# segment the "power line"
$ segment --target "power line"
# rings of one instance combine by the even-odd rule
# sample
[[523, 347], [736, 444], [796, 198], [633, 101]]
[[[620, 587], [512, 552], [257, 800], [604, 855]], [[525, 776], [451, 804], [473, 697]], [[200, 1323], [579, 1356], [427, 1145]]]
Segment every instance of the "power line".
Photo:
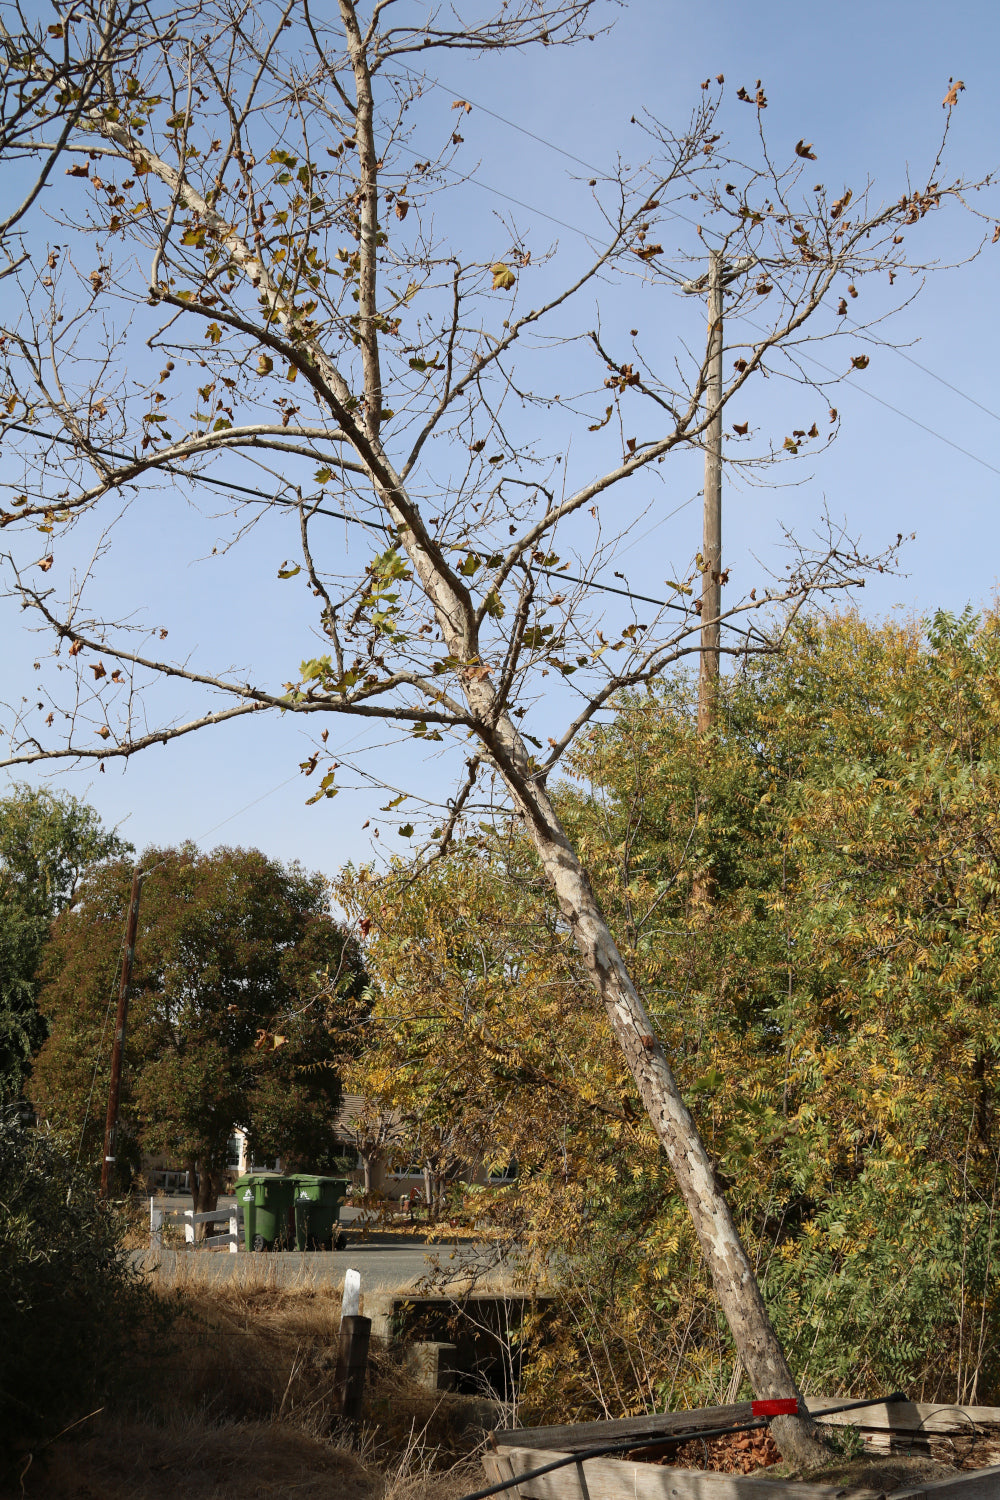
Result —
[[271, 788], [212, 827], [198, 835], [193, 841], [199, 844], [204, 840], [219, 829], [298, 779], [300, 773], [296, 772], [285, 780]]
[[[865, 328], [855, 320], [848, 318], [847, 320], [873, 342], [890, 350], [947, 389], [995, 420], [1000, 421], [1000, 414], [985, 405], [946, 379], [934, 370], [920, 362], [888, 340], [883, 339]], [[478, 101], [467, 99], [475, 108], [515, 131], [580, 165], [600, 177], [608, 175], [605, 170], [580, 158], [552, 141], [503, 116], [496, 111]], [[695, 220], [673, 208], [667, 210], [667, 216], [677, 219], [694, 227], [698, 227]], [[426, 79], [426, 81], [448, 93], [454, 91], [438, 79]], [[965, 455], [975, 458], [978, 463], [984, 461], [955, 444], [950, 444]], [[577, 233], [585, 237], [585, 232], [576, 226], [566, 225]], [[530, 211], [542, 213], [544, 217], [552, 217], [539, 210], [532, 210], [529, 205], [519, 204]], [[933, 435], [940, 437], [932, 428], [923, 428]], [[894, 411], [898, 410], [886, 402], [882, 402]], [[706, 229], [702, 226], [704, 232], [709, 233], [714, 232]], [[416, 76], [408, 68], [411, 77]], [[949, 439], [941, 439], [947, 443]], [[512, 199], [515, 203], [520, 200]], [[554, 220], [560, 223], [564, 221]]]
[[[595, 236], [578, 226], [561, 219], [506, 192], [482, 180], [477, 176], [468, 176], [456, 168], [445, 165], [438, 168], [463, 182], [470, 183], [489, 193], [541, 217], [580, 236], [590, 243]], [[550, 141], [503, 117], [485, 106], [476, 102], [475, 107], [513, 129], [601, 176], [606, 176], [603, 170], [588, 163]], [[677, 284], [682, 284], [684, 278], [667, 267], [661, 266], [660, 270]], [[419, 161], [419, 152], [402, 142], [397, 142], [397, 147], [408, 152]], [[692, 224], [695, 222], [675, 212], [672, 216]], [[408, 69], [404, 69], [412, 77], [416, 76]]]
[[[951, 440], [933, 428], [882, 398], [876, 395], [865, 387], [855, 386], [861, 392], [930, 435], [934, 436], [947, 445], [991, 471], [1000, 474], [1000, 469], [991, 464], [974, 453]], [[549, 214], [545, 211], [533, 207], [493, 187], [477, 178], [463, 178], [461, 173], [457, 169], [446, 167], [441, 169], [465, 181], [471, 182], [483, 189], [514, 203], [530, 212], [535, 213], [573, 231], [589, 241], [592, 236], [578, 226], [572, 225]], [[980, 404], [951, 384], [908, 356], [902, 355], [919, 368], [923, 370], [948, 388], [974, 405], [980, 406]], [[492, 111], [486, 110], [500, 121], [565, 155], [570, 155], [560, 148], [509, 121]], [[867, 334], [873, 341], [882, 345], [899, 354], [903, 353], [889, 342], [881, 339], [874, 335]], [[670, 209], [668, 216], [678, 219], [694, 226], [694, 221], [687, 216]], [[819, 367], [837, 379], [836, 372], [823, 365], [813, 356], [803, 355]], [[680, 276], [665, 267], [660, 268], [678, 284], [682, 279]], [[983, 411], [1000, 421], [1000, 416], [985, 407], [980, 407]], [[754, 327], [761, 332], [765, 331], [745, 318], [750, 327]], [[418, 155], [412, 148], [403, 147], [414, 155]]]
[[[192, 481], [196, 481], [239, 492], [245, 497], [255, 499], [267, 504], [275, 504], [298, 509], [297, 503], [278, 496], [269, 496], [265, 492], [205, 475], [195, 474], [168, 464], [157, 467], [160, 472], [168, 472]], [[613, 593], [668, 608], [682, 608], [678, 605], [640, 595], [592, 580], [575, 578], [570, 581], [583, 583], [591, 589]], [[75, 446], [75, 439], [15, 423], [8, 423], [5, 428], [55, 442]], [[309, 513], [347, 521], [375, 530], [388, 531], [386, 526], [320, 507], [310, 507]], [[133, 455], [119, 454], [108, 448], [95, 448], [95, 452], [120, 462], [133, 463], [137, 461]], [[662, 519], [669, 520], [691, 502], [690, 498]], [[550, 572], [541, 568], [539, 572]]]
[[[1000, 475], [999, 468], [865, 387], [850, 382], [852, 387], [903, 419], [990, 471]], [[158, 466], [160, 470], [237, 493], [255, 501], [298, 509], [296, 502], [233, 482], [206, 475], [193, 475], [184, 469], [169, 464]], [[474, 177], [468, 179], [454, 167], [442, 167], [445, 171], [574, 232], [589, 242], [594, 237], [578, 226], [560, 219]], [[604, 175], [601, 169], [476, 101], [468, 100], [475, 107], [508, 127], [599, 175]], [[850, 319], [854, 326], [874, 342], [888, 348], [988, 415], [1000, 421], [1000, 416], [889, 342], [865, 330], [861, 325]], [[642, 595], [593, 580], [552, 572], [551, 574], [590, 588], [665, 608], [683, 610], [684, 606]], [[313, 507], [311, 512], [383, 532], [388, 529], [383, 525], [321, 507]], [[7, 423], [7, 429], [45, 437], [50, 440], [72, 446], [75, 440], [61, 435], [45, 433], [16, 423]], [[93, 450], [119, 462], [134, 463], [138, 461], [134, 455], [119, 454], [110, 449]], [[800, 350], [798, 354], [838, 380], [838, 374], [812, 355]], [[667, 215], [694, 226], [696, 221], [672, 208]], [[440, 80], [427, 80], [444, 92], [450, 92]], [[767, 331], [746, 318], [749, 326], [762, 333]], [[409, 147], [403, 147], [416, 157], [418, 153]], [[681, 278], [674, 273], [668, 272], [678, 282]]]
[[[566, 150], [550, 140], [535, 133], [507, 118], [478, 101], [469, 99], [463, 102], [471, 103], [475, 108], [533, 140], [545, 146], [599, 176], [607, 175], [604, 170]], [[445, 92], [456, 92], [451, 87], [446, 85], [438, 78], [426, 78], [421, 76], [420, 81], [429, 83]], [[402, 70], [408, 73], [411, 78], [419, 76], [405, 66]]]
[[[436, 169], [442, 172], [448, 173], [460, 182], [473, 185], [488, 193], [492, 197], [499, 197], [531, 213], [547, 220], [580, 236], [590, 244], [595, 237], [593, 233], [560, 218], [484, 181], [477, 176], [468, 176], [457, 168], [444, 165]], [[399, 141], [396, 147], [407, 152], [419, 161], [420, 155], [415, 149]], [[661, 267], [662, 271], [679, 285], [684, 279], [667, 267]], [[682, 214], [674, 216], [683, 218]]]
[[[158, 471], [228, 490], [267, 504], [275, 504], [298, 510], [298, 503], [278, 495], [269, 495], [261, 490], [241, 485], [237, 482], [219, 479], [209, 475], [192, 473], [173, 464], [154, 465]], [[76, 440], [61, 434], [56, 434], [14, 423], [6, 423], [3, 430], [12, 430], [69, 446], [78, 447]], [[310, 506], [309, 514], [319, 514], [371, 529], [384, 531], [388, 529], [383, 523], [370, 522], [346, 513]], [[118, 453], [111, 449], [95, 447], [92, 451], [104, 457], [109, 457], [120, 463], [133, 464], [143, 462], [134, 455]]]
[[[1000, 475], [1000, 468], [992, 464], [873, 392], [827, 366], [813, 355], [801, 349], [796, 349], [796, 357], [807, 360], [839, 382], [845, 381], [854, 389], [928, 434], [935, 437], [947, 445], [993, 473]], [[766, 331], [746, 318], [748, 325], [761, 333]], [[788, 359], [792, 357], [787, 350], [781, 349]]]
[[541, 568], [537, 570], [544, 575], [622, 596], [632, 601], [649, 603], [661, 607], [688, 613], [688, 607], [672, 602], [664, 601], [632, 592], [628, 590], [590, 580], [552, 569]]
[[995, 420], [1000, 421], [1000, 415], [950, 382], [933, 370], [915, 359], [904, 350], [886, 340], [879, 337], [853, 319], [846, 320], [873, 342], [890, 350], [955, 394]]

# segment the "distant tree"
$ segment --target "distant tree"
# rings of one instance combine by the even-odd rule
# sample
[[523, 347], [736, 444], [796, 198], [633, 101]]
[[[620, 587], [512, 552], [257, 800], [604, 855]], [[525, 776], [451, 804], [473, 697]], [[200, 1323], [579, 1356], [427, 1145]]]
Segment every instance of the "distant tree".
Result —
[[31, 1058], [45, 1040], [46, 1028], [37, 1006], [37, 970], [53, 918], [73, 903], [82, 872], [95, 863], [130, 852], [132, 846], [104, 828], [95, 810], [73, 796], [19, 785], [0, 801], [0, 1100], [14, 1100], [20, 1095], [31, 1066]]
[[[228, 1139], [235, 1125], [246, 1129], [253, 1150], [323, 1164], [335, 1151], [334, 1118], [340, 1099], [340, 1029], [352, 1021], [364, 981], [356, 949], [330, 914], [326, 884], [320, 875], [272, 861], [257, 850], [221, 849], [202, 855], [189, 846], [147, 850], [132, 982], [122, 1106], [120, 1156], [135, 1163], [142, 1151], [167, 1154], [190, 1170], [196, 1210], [215, 1207], [225, 1166]], [[106, 1082], [110, 1012], [131, 877], [131, 867], [119, 860], [83, 879], [78, 907], [58, 918], [44, 962], [41, 1007], [51, 1026], [32, 1081], [34, 1103], [56, 1129], [72, 1129], [92, 1155], [97, 1152], [102, 1111], [92, 1106]]]

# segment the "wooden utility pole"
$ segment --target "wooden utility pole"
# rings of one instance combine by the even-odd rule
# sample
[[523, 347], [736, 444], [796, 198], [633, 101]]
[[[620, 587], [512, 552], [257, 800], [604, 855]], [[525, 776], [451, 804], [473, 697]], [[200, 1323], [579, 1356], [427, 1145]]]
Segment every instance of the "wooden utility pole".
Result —
[[697, 729], [700, 736], [712, 726], [715, 693], [720, 672], [722, 559], [722, 432], [724, 287], [738, 276], [746, 274], [758, 262], [754, 256], [743, 257], [732, 263], [726, 262], [722, 251], [710, 250], [708, 274], [682, 284], [682, 290], [692, 295], [707, 292], [708, 330], [705, 375], [705, 409], [710, 418], [705, 431], [705, 468], [703, 518], [700, 665]]
[[707, 291], [708, 305], [708, 331], [705, 405], [710, 417], [705, 436], [705, 461], [702, 558], [701, 629], [697, 733], [703, 734], [711, 727], [714, 698], [720, 670], [722, 539], [722, 475], [723, 301], [724, 265], [722, 252], [713, 249], [709, 254]]
[[123, 1056], [128, 1008], [128, 994], [134, 955], [142, 877], [141, 871], [136, 867], [133, 876], [125, 939], [125, 950], [123, 959], [116, 1015], [116, 1026], [111, 1059], [111, 1072], [106, 1120], [100, 1191], [100, 1198], [108, 1199], [116, 1156]]

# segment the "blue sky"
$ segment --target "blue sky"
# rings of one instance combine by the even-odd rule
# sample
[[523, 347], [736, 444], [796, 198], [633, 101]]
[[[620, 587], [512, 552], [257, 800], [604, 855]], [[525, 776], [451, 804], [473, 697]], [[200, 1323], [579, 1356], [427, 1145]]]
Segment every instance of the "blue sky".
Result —
[[[734, 101], [735, 88], [764, 80], [768, 136], [786, 153], [800, 137], [815, 144], [817, 181], [858, 188], [869, 175], [888, 196], [898, 196], [909, 164], [919, 180], [938, 143], [949, 76], [965, 81], [947, 153], [951, 169], [973, 179], [991, 169], [1000, 141], [1000, 96], [995, 79], [1000, 25], [995, 7], [983, 4], [851, 3], [836, 8], [719, 4], [711, 9], [636, 2], [609, 12], [614, 30], [589, 45], [476, 61], [458, 54], [438, 59], [442, 89], [425, 97], [430, 129], [453, 124], [452, 98], [474, 101], [461, 126], [475, 178], [441, 207], [442, 224], [465, 245], [488, 247], [500, 238], [496, 214], [512, 212], [536, 246], [558, 238], [562, 265], [585, 252], [583, 238], [544, 219], [538, 210], [588, 230], [595, 224], [590, 192], [573, 163], [485, 113], [481, 105], [596, 166], [641, 153], [633, 116], [644, 106], [675, 127], [684, 124], [704, 78], [722, 71], [730, 87], [722, 121], [737, 143], [756, 127], [755, 111]], [[900, 532], [917, 532], [903, 554], [904, 577], [879, 579], [859, 600], [871, 615], [990, 603], [997, 579], [1000, 406], [995, 341], [999, 244], [965, 267], [932, 275], [916, 303], [882, 330], [912, 357], [989, 410], [985, 412], [887, 348], [873, 351], [870, 368], [835, 397], [844, 422], [838, 442], [811, 465], [779, 470], [764, 486], [726, 485], [723, 552], [741, 586], [756, 575], [754, 555], [771, 561], [782, 522], [805, 531], [824, 503], [875, 549]], [[138, 845], [191, 839], [249, 845], [333, 873], [343, 860], [367, 858], [384, 795], [360, 787], [310, 809], [297, 765], [310, 748], [296, 723], [261, 717], [249, 725], [208, 731], [100, 773], [62, 769], [52, 780], [88, 799]], [[160, 496], [135, 507], [103, 569], [122, 582], [122, 599], [170, 625], [172, 641], [239, 662], [244, 630], [268, 620], [251, 653], [255, 673], [291, 674], [304, 653], [305, 601], [274, 580], [275, 565], [294, 548], [294, 535], [269, 517], [241, 551], [222, 559], [209, 557], [220, 525]], [[625, 558], [631, 587], [658, 596], [700, 543], [700, 460], [679, 459]], [[399, 786], [449, 786], [451, 766], [420, 761], [412, 746], [385, 750], [351, 724], [331, 732], [347, 759]], [[639, 305], [646, 339], [661, 337], [666, 355], [697, 323], [699, 312], [676, 295], [650, 291]], [[980, 233], [967, 216], [952, 212], [927, 222], [926, 251], [944, 261], [964, 258]], [[26, 690], [34, 644], [10, 612], [1, 618], [9, 644], [4, 697]], [[746, 414], [776, 427], [799, 409], [789, 395], [765, 399]], [[600, 311], [609, 324], [638, 314], [609, 296]], [[856, 344], [818, 350], [818, 356], [844, 369]], [[864, 291], [858, 315], [890, 304]], [[405, 848], [384, 828], [381, 847]], [[579, 327], [598, 311], [590, 294]], [[522, 201], [523, 209], [492, 195], [493, 188]]]

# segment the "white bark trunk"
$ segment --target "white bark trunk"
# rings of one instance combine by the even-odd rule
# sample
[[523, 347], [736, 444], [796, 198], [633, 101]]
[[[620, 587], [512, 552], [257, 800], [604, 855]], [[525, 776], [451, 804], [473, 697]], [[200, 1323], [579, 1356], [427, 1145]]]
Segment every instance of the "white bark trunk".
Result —
[[[589, 880], [544, 789], [500, 766], [575, 942], [623, 1052], [645, 1108], [673, 1170], [740, 1357], [758, 1398], [800, 1398], [800, 1393], [771, 1323], [750, 1261], [696, 1125], [683, 1100], [665, 1054], [619, 952]], [[787, 1417], [773, 1419], [772, 1430], [784, 1455], [801, 1463], [819, 1463], [828, 1452], [813, 1422]]]

